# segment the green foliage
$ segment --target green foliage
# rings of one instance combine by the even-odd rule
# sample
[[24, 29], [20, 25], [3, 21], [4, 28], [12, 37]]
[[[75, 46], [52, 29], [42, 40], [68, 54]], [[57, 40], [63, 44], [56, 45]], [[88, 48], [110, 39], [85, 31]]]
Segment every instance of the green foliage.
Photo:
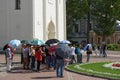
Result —
[[69, 33], [73, 30], [72, 29], [71, 27], [67, 27], [67, 34], [71, 34]]
[[[75, 20], [83, 18], [89, 19], [91, 17], [90, 21], [91, 20], [96, 22], [96, 28], [94, 30], [97, 35], [104, 37], [112, 35], [115, 31], [115, 22], [116, 20], [120, 20], [120, 9], [119, 11], [120, 5], [120, 0], [67, 0], [66, 3], [66, 9], [67, 17], [66, 15], [67, 21], [67, 25], [71, 24], [72, 21], [73, 23], [73, 19], [77, 19]], [[89, 13], [91, 16], [88, 16]]]
[[114, 25], [117, 19], [119, 19], [118, 15], [120, 15], [118, 12], [116, 16], [116, 13], [114, 13], [120, 9], [116, 10], [116, 6], [117, 7], [120, 5], [118, 4], [120, 1], [118, 0], [114, 0], [116, 1], [110, 0], [94, 0], [93, 3], [92, 14], [94, 18], [95, 21], [97, 22], [96, 27], [94, 30], [96, 33], [97, 34], [101, 36], [109, 36], [113, 34], [115, 30], [115, 25]]
[[112, 50], [117, 51], [115, 50], [120, 50], [119, 45], [117, 44], [108, 44], [107, 47], [108, 50]]
[[72, 20], [72, 18], [79, 19], [86, 16], [87, 13], [89, 9], [88, 6], [89, 8], [88, 3], [89, 0], [67, 0], [66, 3], [66, 8], [67, 18], [71, 18]]

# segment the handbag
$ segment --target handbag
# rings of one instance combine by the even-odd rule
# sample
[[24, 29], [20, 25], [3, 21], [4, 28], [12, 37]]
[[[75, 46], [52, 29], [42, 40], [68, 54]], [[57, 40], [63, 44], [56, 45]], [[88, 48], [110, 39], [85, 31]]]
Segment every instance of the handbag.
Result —
[[92, 51], [87, 51], [87, 54], [92, 54]]

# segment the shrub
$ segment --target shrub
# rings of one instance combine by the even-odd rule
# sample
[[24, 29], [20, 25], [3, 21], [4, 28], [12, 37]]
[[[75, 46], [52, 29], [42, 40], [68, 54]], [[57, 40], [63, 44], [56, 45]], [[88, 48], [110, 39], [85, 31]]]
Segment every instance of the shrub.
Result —
[[117, 50], [120, 50], [119, 45], [117, 44], [108, 44], [107, 47], [108, 50], [115, 50], [113, 51]]

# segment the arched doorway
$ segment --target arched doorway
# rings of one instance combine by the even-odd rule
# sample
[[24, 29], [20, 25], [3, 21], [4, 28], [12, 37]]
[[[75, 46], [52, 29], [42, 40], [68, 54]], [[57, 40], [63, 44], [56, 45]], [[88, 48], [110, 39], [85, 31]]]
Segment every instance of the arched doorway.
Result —
[[48, 27], [48, 39], [52, 39], [55, 38], [55, 34], [56, 36], [55, 31], [55, 26], [53, 22], [51, 21], [50, 20]]

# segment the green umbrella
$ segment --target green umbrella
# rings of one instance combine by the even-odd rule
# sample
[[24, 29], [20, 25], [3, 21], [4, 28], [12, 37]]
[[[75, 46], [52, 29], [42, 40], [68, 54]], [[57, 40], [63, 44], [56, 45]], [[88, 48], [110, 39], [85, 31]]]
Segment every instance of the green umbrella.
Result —
[[46, 42], [42, 40], [38, 40], [37, 38], [37, 40], [33, 40], [32, 43], [34, 45], [44, 45], [45, 43]]
[[27, 40], [21, 40], [21, 43], [24, 44], [31, 44], [31, 41]]

